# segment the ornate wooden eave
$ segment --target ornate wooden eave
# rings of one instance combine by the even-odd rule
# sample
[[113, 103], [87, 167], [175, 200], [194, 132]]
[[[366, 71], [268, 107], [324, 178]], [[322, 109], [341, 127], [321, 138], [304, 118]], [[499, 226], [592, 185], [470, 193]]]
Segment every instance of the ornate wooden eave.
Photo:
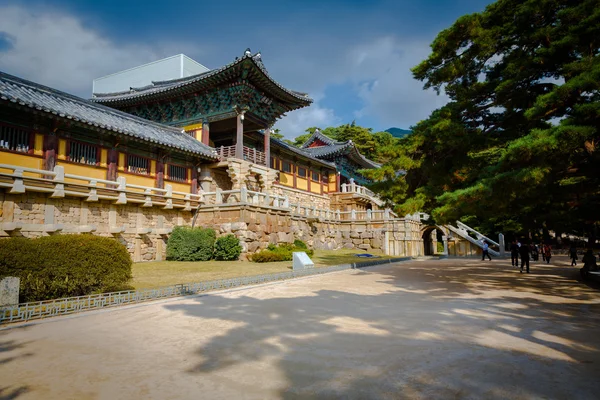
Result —
[[247, 106], [250, 112], [266, 124], [272, 124], [287, 112], [310, 105], [313, 101], [305, 94], [287, 89], [270, 77], [263, 64], [259, 53], [253, 55], [247, 50], [244, 56], [221, 68], [190, 77], [166, 81], [154, 82], [150, 85], [140, 88], [133, 88], [126, 92], [103, 94], [94, 94], [93, 102], [100, 103], [155, 121], [181, 126], [186, 123], [204, 120], [214, 120], [223, 119], [224, 114], [232, 113], [235, 106]]

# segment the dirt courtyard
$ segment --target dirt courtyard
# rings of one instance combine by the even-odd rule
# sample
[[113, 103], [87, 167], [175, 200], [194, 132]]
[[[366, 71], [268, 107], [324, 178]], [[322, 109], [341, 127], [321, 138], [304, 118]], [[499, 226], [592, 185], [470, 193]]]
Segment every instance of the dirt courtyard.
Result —
[[505, 260], [419, 260], [365, 269], [335, 273], [207, 295], [58, 318], [31, 325], [0, 330], [0, 399], [293, 399], [297, 398], [416, 399], [596, 399], [600, 397], [600, 289], [577, 281], [578, 269], [567, 266], [566, 259], [555, 257], [552, 265], [532, 264], [532, 274], [521, 274]]

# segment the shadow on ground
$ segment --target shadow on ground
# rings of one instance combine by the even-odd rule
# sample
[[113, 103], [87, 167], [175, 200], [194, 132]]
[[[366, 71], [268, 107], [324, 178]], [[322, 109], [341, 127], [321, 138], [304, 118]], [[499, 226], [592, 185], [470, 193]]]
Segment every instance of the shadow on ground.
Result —
[[531, 264], [532, 274], [520, 274], [504, 260], [483, 263], [478, 260], [430, 261], [367, 268], [341, 280], [342, 274], [333, 274], [317, 279], [327, 279], [331, 286], [312, 291], [310, 282], [296, 287], [295, 282], [267, 297], [253, 291], [221, 296], [203, 296], [186, 303], [165, 305], [167, 309], [193, 317], [232, 321], [232, 328], [196, 348], [197, 365], [186, 371], [191, 376], [206, 374], [228, 377], [248, 395], [258, 386], [272, 386], [280, 398], [291, 399], [309, 397], [330, 398], [565, 398], [592, 399], [598, 396], [597, 371], [600, 360], [600, 341], [598, 337], [600, 298], [598, 291], [577, 281], [578, 270], [557, 262], [553, 265]]

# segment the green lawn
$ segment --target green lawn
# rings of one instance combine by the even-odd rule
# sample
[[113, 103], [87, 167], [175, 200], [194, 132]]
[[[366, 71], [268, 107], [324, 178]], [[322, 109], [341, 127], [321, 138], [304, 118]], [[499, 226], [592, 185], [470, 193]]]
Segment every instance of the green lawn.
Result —
[[[152, 262], [134, 263], [132, 268], [133, 276], [132, 285], [137, 289], [152, 288], [177, 284], [253, 275], [282, 272], [291, 270], [292, 262], [255, 263], [247, 261], [224, 261], [190, 262], [161, 261], [159, 262]], [[312, 258], [316, 267], [320, 267], [368, 260], [354, 256], [363, 252], [365, 251], [351, 250], [317, 250]], [[371, 251], [370, 254], [378, 255], [388, 259], [381, 252]]]

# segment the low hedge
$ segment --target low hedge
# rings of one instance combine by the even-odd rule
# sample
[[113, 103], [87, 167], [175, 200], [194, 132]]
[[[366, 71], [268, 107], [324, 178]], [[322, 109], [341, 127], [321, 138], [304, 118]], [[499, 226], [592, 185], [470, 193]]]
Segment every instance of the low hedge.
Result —
[[214, 230], [209, 228], [194, 228], [179, 226], [174, 228], [168, 239], [166, 254], [167, 260], [180, 261], [207, 261], [213, 258], [214, 248], [216, 238], [216, 234]]
[[305, 243], [301, 241], [296, 241], [301, 243], [300, 246], [304, 245], [304, 247], [299, 247], [298, 243], [290, 244], [285, 243], [277, 245], [270, 244], [266, 249], [256, 253], [251, 256], [251, 261], [259, 263], [282, 261], [291, 261], [293, 258], [293, 252], [298, 252], [302, 251], [306, 252], [309, 257], [313, 257], [314, 251], [309, 249], [308, 250]]
[[225, 261], [236, 260], [238, 259], [241, 253], [242, 249], [239, 240], [236, 236], [232, 234], [228, 234], [228, 235], [220, 237], [216, 240], [215, 245], [214, 256], [216, 260], [221, 260]]
[[131, 258], [126, 248], [114, 239], [90, 235], [54, 235], [35, 239], [17, 238], [0, 239], [0, 277], [15, 276], [20, 278], [20, 302], [38, 301], [65, 297], [80, 296], [89, 294], [133, 289], [128, 283], [132, 276], [131, 269], [132, 263]]

